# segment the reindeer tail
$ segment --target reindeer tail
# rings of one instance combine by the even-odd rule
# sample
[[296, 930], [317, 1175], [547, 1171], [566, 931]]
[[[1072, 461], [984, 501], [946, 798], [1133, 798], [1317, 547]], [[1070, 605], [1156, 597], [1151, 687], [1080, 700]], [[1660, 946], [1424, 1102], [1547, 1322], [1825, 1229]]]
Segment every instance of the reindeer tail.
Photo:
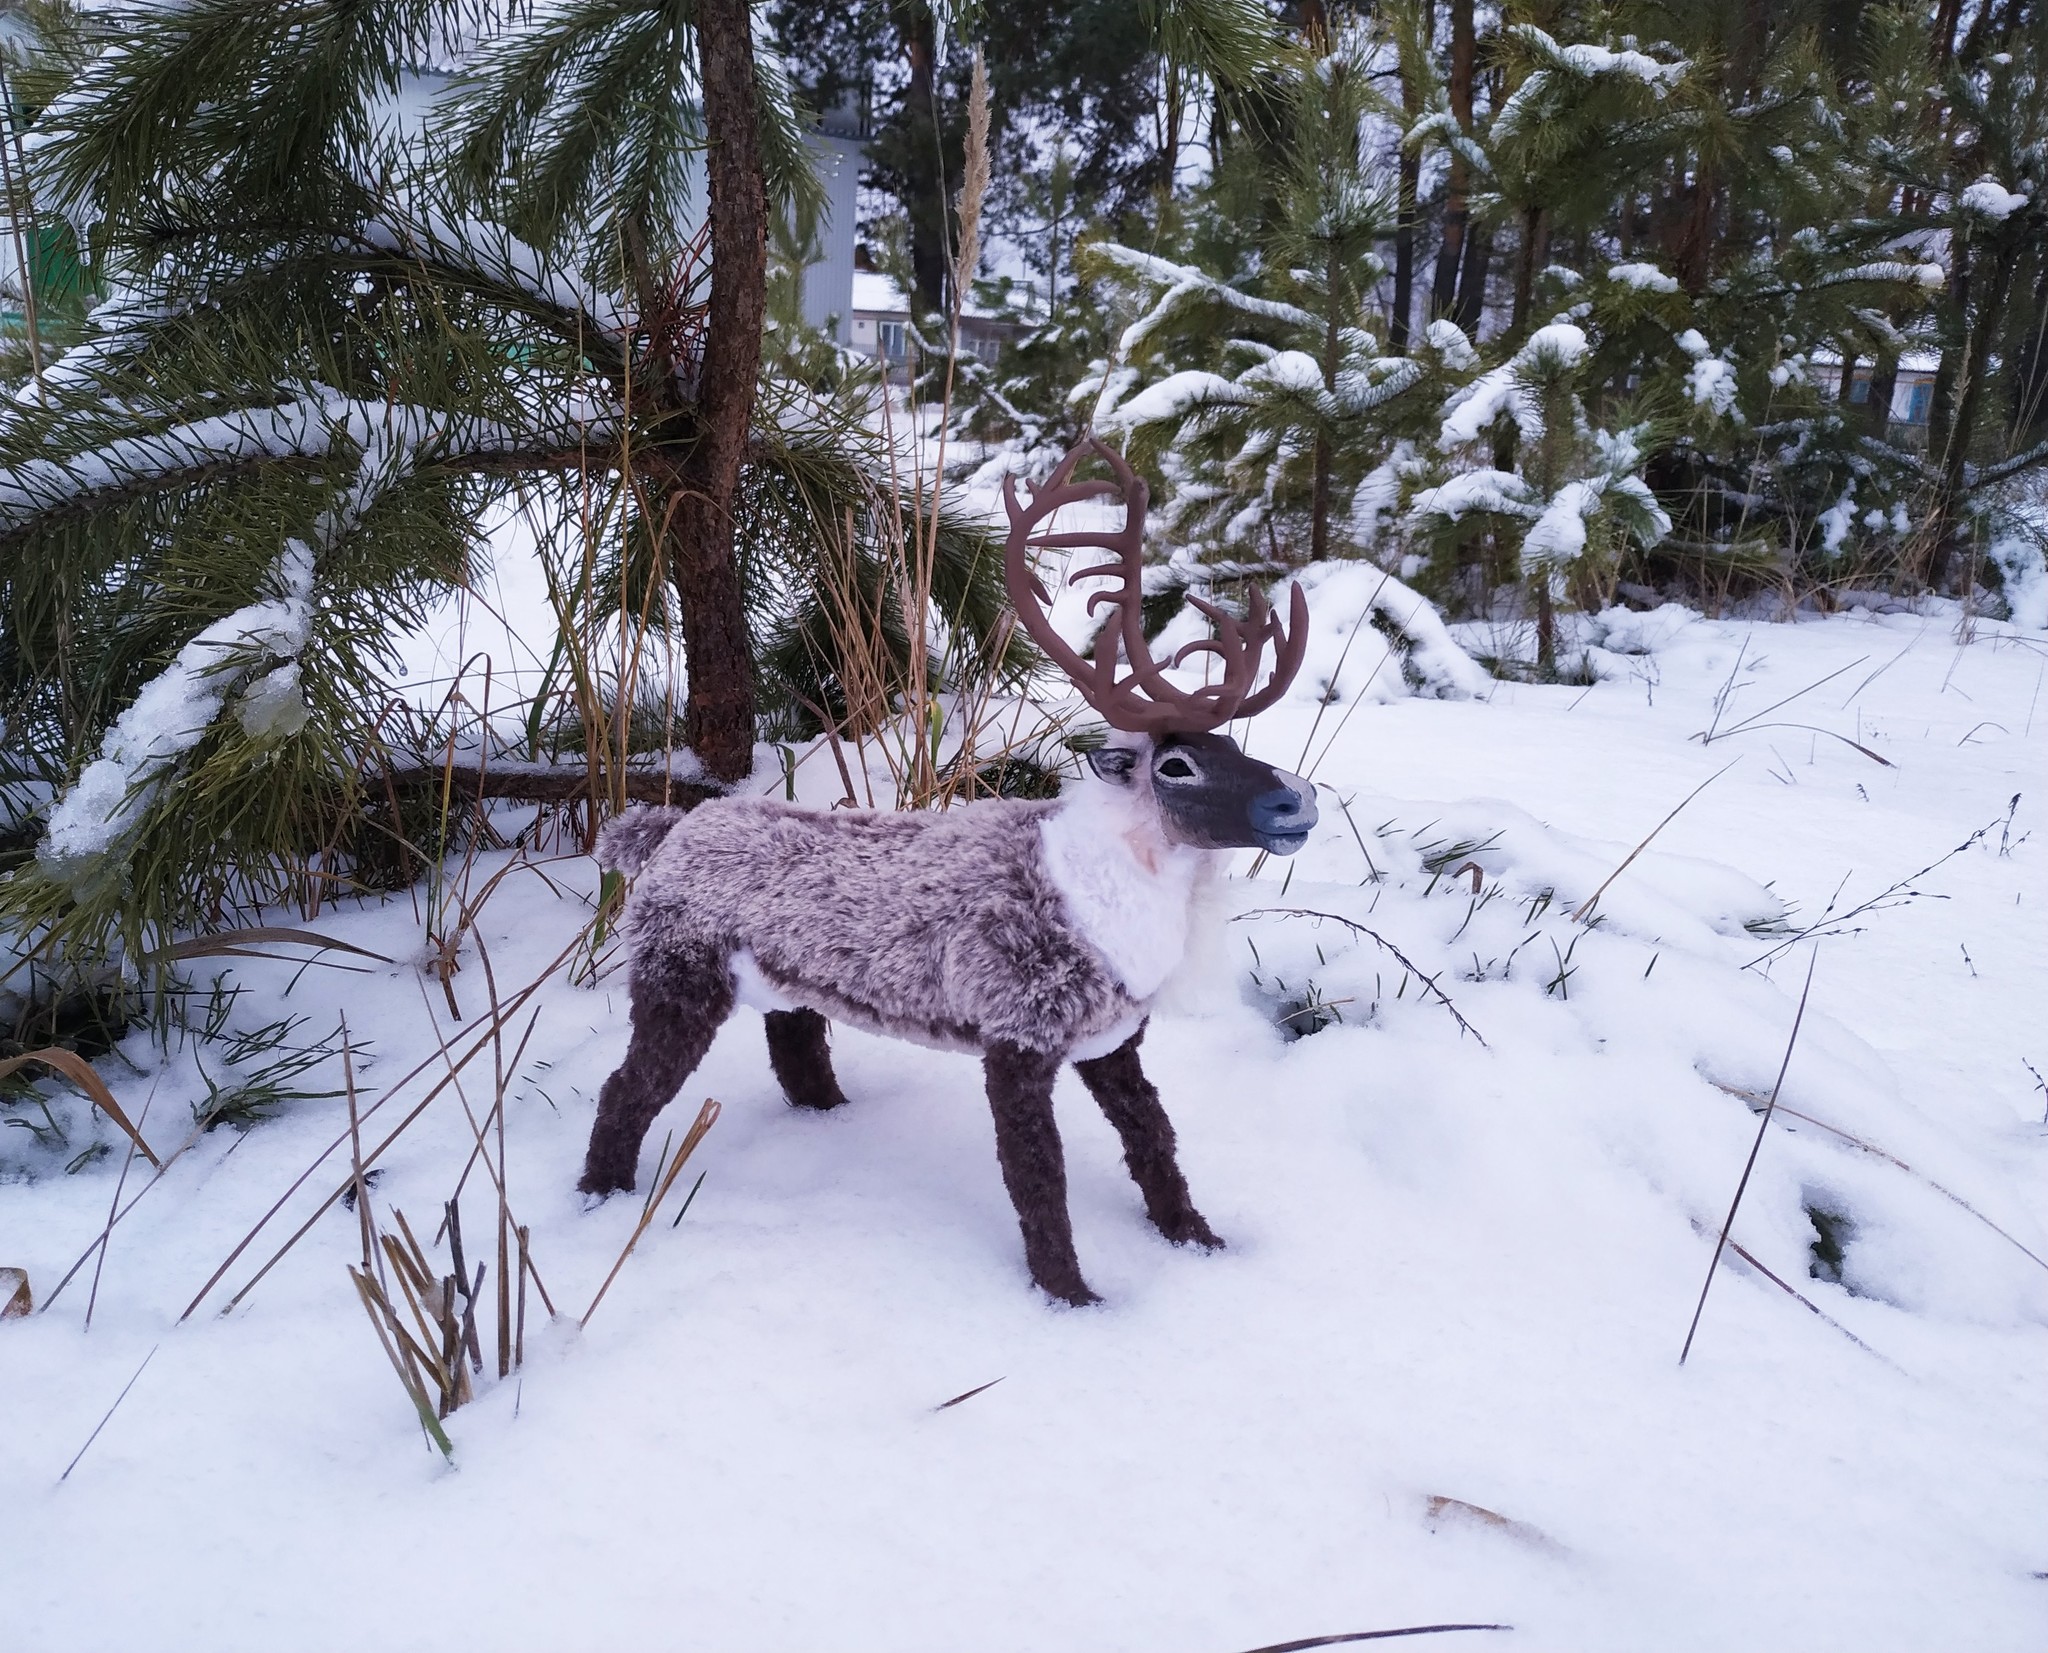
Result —
[[603, 868], [630, 876], [638, 874], [656, 852], [668, 834], [688, 813], [678, 808], [648, 806], [628, 809], [601, 829], [595, 855]]

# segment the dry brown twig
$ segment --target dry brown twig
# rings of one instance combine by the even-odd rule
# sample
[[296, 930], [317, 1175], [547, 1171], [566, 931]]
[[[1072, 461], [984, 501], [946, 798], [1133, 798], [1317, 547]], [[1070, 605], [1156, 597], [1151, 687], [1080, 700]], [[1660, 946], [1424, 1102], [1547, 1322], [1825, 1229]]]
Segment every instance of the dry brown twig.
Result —
[[1809, 960], [1809, 967], [1777, 1078], [1759, 1122], [1758, 1130], [1723, 1224], [1680, 1356], [1680, 1367], [1686, 1363], [1723, 1252], [1728, 1245], [1730, 1232], [1777, 1104], [1777, 1100], [1796, 1045], [1809, 995], [1818, 953], [1817, 943]]

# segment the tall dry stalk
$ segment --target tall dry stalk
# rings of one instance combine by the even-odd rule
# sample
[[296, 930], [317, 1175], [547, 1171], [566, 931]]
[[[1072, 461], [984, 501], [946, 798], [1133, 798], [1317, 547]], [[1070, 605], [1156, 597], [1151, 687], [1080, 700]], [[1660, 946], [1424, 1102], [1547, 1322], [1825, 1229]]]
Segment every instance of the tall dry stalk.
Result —
[[914, 798], [929, 803], [939, 791], [937, 748], [943, 730], [933, 719], [944, 715], [931, 698], [928, 676], [931, 594], [943, 495], [945, 454], [964, 303], [978, 265], [981, 213], [989, 181], [988, 142], [989, 106], [984, 56], [977, 50], [971, 76], [963, 182], [957, 205], [960, 232], [952, 274], [948, 351], [943, 390], [937, 414], [937, 442], [927, 509], [920, 478], [918, 530], [910, 547], [915, 552], [903, 590], [905, 628], [911, 643], [907, 708], [914, 716], [917, 738], [909, 771], [910, 791]]
[[[844, 711], [805, 702], [841, 775], [843, 803], [874, 807], [871, 762], [887, 769], [897, 809], [943, 809], [987, 790], [983, 769], [1022, 756], [1041, 763], [1071, 714], [1050, 715], [1000, 694], [1013, 621], [980, 642], [942, 611], [935, 595], [945, 503], [947, 438], [964, 310], [979, 260], [984, 205], [990, 180], [988, 76], [978, 54], [971, 73], [963, 182], [956, 202], [958, 235], [953, 262], [947, 357], [937, 407], [919, 405], [918, 374], [913, 371], [901, 403], [885, 387], [879, 413], [887, 469], [854, 507], [812, 498], [800, 480], [795, 483], [821, 552], [811, 576], [831, 658], [816, 663], [838, 682]], [[898, 666], [885, 620], [900, 628], [905, 658]], [[924, 437], [935, 420], [937, 437], [928, 452]]]

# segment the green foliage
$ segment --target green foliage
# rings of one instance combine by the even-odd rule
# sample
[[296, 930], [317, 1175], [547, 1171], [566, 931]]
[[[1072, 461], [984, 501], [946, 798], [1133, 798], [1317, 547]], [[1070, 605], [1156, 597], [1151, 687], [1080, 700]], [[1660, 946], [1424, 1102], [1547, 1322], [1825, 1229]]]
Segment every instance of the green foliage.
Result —
[[[393, 714], [393, 638], [482, 574], [487, 531], [517, 501], [552, 521], [542, 539], [576, 546], [580, 579], [562, 588], [564, 626], [602, 629], [623, 611], [658, 631], [676, 626], [659, 497], [644, 484], [647, 457], [685, 453], [697, 435], [692, 403], [646, 390], [687, 361], [703, 323], [705, 270], [692, 197], [698, 116], [688, 6], [572, 1], [525, 18], [456, 3], [199, 0], [122, 16], [54, 11], [34, 67], [36, 202], [90, 226], [95, 270], [114, 296], [93, 311], [83, 339], [0, 413], [0, 713], [11, 736], [0, 786], [14, 862], [0, 883], [0, 927], [68, 968], [149, 957], [169, 936], [255, 904], [323, 898], [415, 877], [459, 832], [449, 818], [422, 819], [384, 776], [440, 761], [434, 728]], [[764, 644], [799, 628], [819, 564], [853, 505], [870, 540], [904, 536], [917, 507], [891, 493], [889, 456], [871, 418], [877, 380], [795, 326], [766, 352], [739, 549], [751, 622]], [[965, 654], [994, 635], [999, 584], [986, 532], [955, 520], [941, 531], [934, 593]], [[818, 197], [802, 148], [803, 110], [771, 62], [758, 88], [768, 182], [797, 234]], [[465, 32], [481, 40], [464, 77], [422, 113], [409, 66]], [[603, 698], [594, 665], [578, 661], [580, 691]]]

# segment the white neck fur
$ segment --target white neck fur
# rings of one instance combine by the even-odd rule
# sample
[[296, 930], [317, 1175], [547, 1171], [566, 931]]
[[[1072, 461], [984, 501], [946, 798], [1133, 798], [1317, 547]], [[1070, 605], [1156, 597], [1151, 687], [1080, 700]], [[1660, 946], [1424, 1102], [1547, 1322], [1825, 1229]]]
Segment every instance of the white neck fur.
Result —
[[1128, 786], [1111, 784], [1085, 773], [1041, 827], [1045, 864], [1073, 925], [1104, 958], [1133, 999], [1151, 1001], [1182, 961], [1189, 942], [1190, 911], [1197, 882], [1213, 858], [1211, 853], [1171, 842], [1163, 830], [1148, 773], [1141, 767]]

